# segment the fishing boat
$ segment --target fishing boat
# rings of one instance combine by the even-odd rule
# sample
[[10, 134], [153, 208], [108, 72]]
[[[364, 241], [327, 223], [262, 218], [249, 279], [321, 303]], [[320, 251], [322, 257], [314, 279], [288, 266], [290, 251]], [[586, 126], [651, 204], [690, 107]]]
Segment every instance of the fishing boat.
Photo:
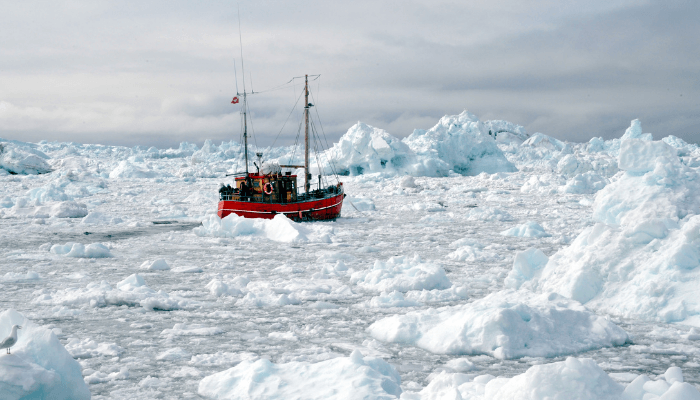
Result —
[[[262, 162], [263, 153], [256, 153], [259, 163], [254, 163], [257, 172], [249, 171], [247, 119], [247, 94], [244, 87], [242, 107], [245, 171], [228, 175], [234, 177], [234, 185], [222, 185], [219, 190], [218, 217], [224, 218], [232, 213], [247, 218], [258, 218], [271, 219], [280, 214], [297, 221], [335, 220], [340, 215], [345, 194], [342, 182], [338, 182], [334, 185], [324, 185], [319, 164], [318, 184], [314, 185], [314, 178], [310, 172], [309, 141], [309, 109], [314, 106], [309, 101], [309, 75], [304, 75], [304, 165], [284, 165]], [[297, 175], [293, 175], [293, 170], [304, 169], [303, 191], [297, 186]], [[238, 104], [240, 94], [238, 93], [231, 103]]]

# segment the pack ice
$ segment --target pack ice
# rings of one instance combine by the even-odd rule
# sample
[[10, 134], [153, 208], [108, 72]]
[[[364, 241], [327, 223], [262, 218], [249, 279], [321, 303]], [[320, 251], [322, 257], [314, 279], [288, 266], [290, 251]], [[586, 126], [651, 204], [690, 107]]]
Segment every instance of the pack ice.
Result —
[[[671, 135], [655, 142], [636, 119], [620, 138], [571, 143], [500, 120], [481, 121], [467, 112], [443, 117], [429, 130], [417, 130], [404, 139], [362, 123], [355, 124], [329, 151], [320, 154], [312, 172], [337, 170], [348, 192], [341, 219], [313, 224], [296, 223], [281, 216], [271, 220], [247, 220], [233, 215], [220, 220], [215, 214], [219, 183], [243, 166], [243, 147], [238, 142], [183, 144], [173, 149], [51, 142], [25, 143], [4, 140], [0, 163], [0, 292], [5, 305], [21, 312], [35, 323], [8, 311], [0, 316], [0, 340], [15, 322], [24, 325], [11, 356], [0, 356], [0, 397], [125, 399], [194, 398], [613, 399], [698, 399], [700, 342], [698, 291], [700, 212], [697, 197], [700, 148]], [[265, 160], [293, 165], [303, 162], [291, 147], [250, 148], [265, 153]]]
[[559, 293], [606, 314], [653, 321], [678, 322], [700, 326], [700, 296], [696, 295], [700, 279], [700, 254], [698, 250], [700, 243], [700, 177], [696, 169], [688, 166], [678, 157], [676, 149], [664, 142], [624, 137], [620, 144], [618, 160], [619, 168], [623, 171], [616, 181], [607, 186], [596, 195], [592, 215], [595, 224], [581, 232], [571, 245], [551, 256], [546, 266], [524, 285], [534, 290]]

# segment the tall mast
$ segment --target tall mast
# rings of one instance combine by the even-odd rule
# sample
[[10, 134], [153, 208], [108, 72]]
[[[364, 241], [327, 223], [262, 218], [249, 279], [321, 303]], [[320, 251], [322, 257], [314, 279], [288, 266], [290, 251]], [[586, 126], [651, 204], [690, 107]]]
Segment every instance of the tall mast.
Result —
[[244, 130], [244, 148], [245, 160], [245, 164], [246, 180], [249, 172], [248, 151], [248, 147], [247, 128], [247, 114], [246, 112], [247, 108], [245, 88], [244, 87], [243, 100], [243, 108]]
[[308, 194], [310, 191], [310, 180], [311, 176], [309, 172], [309, 128], [308, 124], [309, 120], [309, 103], [308, 98], [309, 94], [308, 85], [308, 73], [305, 77], [305, 105], [304, 109], [305, 123], [305, 162], [304, 166], [305, 176], [305, 192]]
[[242, 38], [241, 29], [240, 14], [240, 10], [238, 10], [239, 34], [239, 39], [241, 59], [243, 84], [243, 108], [244, 130], [244, 145], [245, 163], [246, 181], [248, 178], [249, 168], [248, 161], [248, 157], [247, 124], [247, 96], [245, 84], [245, 75], [243, 54], [242, 47]]

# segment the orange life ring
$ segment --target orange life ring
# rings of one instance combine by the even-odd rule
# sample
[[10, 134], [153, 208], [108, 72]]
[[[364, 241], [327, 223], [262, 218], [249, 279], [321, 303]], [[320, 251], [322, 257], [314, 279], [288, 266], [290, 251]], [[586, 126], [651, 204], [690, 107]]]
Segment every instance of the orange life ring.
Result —
[[272, 194], [273, 190], [273, 186], [269, 182], [265, 184], [263, 188], [263, 192], [267, 195], [268, 195]]

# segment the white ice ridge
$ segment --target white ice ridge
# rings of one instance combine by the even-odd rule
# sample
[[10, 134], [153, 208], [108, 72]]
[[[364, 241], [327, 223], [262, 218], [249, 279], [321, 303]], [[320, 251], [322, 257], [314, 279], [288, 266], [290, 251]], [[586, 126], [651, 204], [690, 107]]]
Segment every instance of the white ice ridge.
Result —
[[531, 366], [525, 373], [510, 378], [481, 375], [443, 372], [434, 376], [429, 385], [419, 392], [404, 392], [400, 400], [423, 400], [446, 399], [477, 400], [548, 400], [552, 399], [583, 400], [700, 400], [700, 392], [692, 385], [684, 382], [680, 368], [672, 367], [655, 381], [644, 375], [640, 375], [625, 387], [612, 379], [592, 359], [568, 357], [565, 361], [548, 364]]
[[12, 354], [0, 356], [0, 398], [4, 400], [25, 399], [44, 399], [71, 400], [90, 399], [91, 395], [87, 386], [83, 380], [80, 365], [69, 353], [50, 330], [34, 323], [15, 310], [10, 309], [0, 313], [0, 337], [5, 337], [9, 334], [11, 326], [18, 325], [23, 326], [18, 335], [18, 341], [12, 348]]
[[[333, 147], [323, 154], [322, 160], [331, 160], [324, 167], [328, 173], [334, 167], [339, 173], [353, 175], [378, 172], [391, 174], [406, 173], [416, 176], [447, 176], [450, 172], [465, 175], [477, 175], [482, 172], [492, 173], [499, 172], [512, 172], [517, 170], [505, 157], [497, 145], [495, 137], [488, 134], [489, 128], [474, 115], [465, 111], [460, 114], [441, 118], [437, 125], [428, 130], [416, 130], [408, 137], [401, 140], [380, 129], [359, 122], [348, 130]], [[510, 128], [517, 131], [516, 126], [505, 121], [495, 121], [503, 129]], [[523, 136], [524, 132], [514, 133], [515, 137]]]
[[234, 400], [263, 399], [270, 400], [303, 399], [307, 400], [360, 399], [374, 399], [381, 400], [398, 399], [401, 394], [399, 374], [392, 366], [379, 358], [365, 357], [356, 349], [349, 357], [340, 357], [316, 363], [300, 362], [292, 362], [281, 364], [275, 364], [266, 359], [251, 361], [245, 360], [234, 367], [204, 378], [199, 384], [198, 393], [207, 398], [221, 400]]
[[661, 141], [629, 139], [621, 141], [619, 157], [620, 168], [625, 171], [618, 179], [597, 193], [593, 207], [594, 226], [584, 229], [570, 246], [553, 254], [545, 267], [532, 276], [532, 281], [525, 283], [524, 287], [545, 292], [555, 292], [583, 303], [590, 308], [614, 315], [666, 322], [681, 322], [700, 326], [700, 298], [697, 294], [697, 288], [700, 284], [700, 191], [700, 175], [696, 169], [685, 165], [672, 147]]
[[333, 227], [322, 225], [307, 226], [293, 221], [281, 214], [276, 215], [273, 219], [252, 219], [241, 217], [232, 213], [222, 219], [215, 215], [210, 215], [202, 221], [202, 226], [194, 229], [194, 233], [198, 236], [229, 237], [264, 237], [273, 241], [289, 243], [298, 242], [318, 242], [331, 243], [330, 236], [333, 232]]
[[605, 347], [623, 345], [628, 339], [627, 333], [607, 319], [591, 313], [578, 303], [555, 294], [535, 295], [526, 291], [507, 290], [494, 293], [468, 304], [456, 306], [415, 311], [402, 315], [395, 315], [378, 320], [368, 328], [368, 332], [377, 340], [413, 345], [438, 354], [485, 354], [502, 359], [510, 359], [522, 357], [555, 357]]

